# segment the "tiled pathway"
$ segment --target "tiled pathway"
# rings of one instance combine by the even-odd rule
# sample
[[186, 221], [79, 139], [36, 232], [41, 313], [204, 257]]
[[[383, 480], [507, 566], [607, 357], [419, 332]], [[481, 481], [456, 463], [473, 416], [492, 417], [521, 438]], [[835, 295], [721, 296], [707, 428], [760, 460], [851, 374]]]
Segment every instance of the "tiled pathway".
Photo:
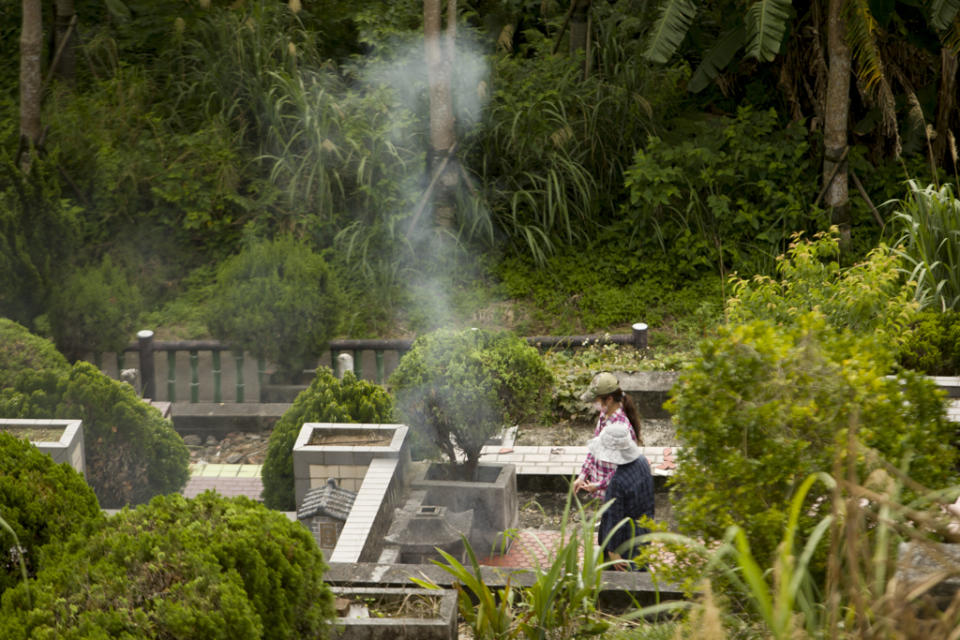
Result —
[[259, 501], [263, 487], [261, 477], [261, 465], [190, 464], [190, 477], [182, 493], [187, 497], [195, 497], [205, 491], [212, 489], [227, 497], [244, 495]]

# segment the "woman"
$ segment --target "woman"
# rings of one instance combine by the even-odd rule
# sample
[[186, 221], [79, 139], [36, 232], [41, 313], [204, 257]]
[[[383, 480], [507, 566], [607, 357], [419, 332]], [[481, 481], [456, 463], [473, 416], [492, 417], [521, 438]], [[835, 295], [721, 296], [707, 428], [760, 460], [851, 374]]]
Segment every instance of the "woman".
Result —
[[[642, 444], [640, 437], [640, 419], [631, 398], [620, 389], [618, 379], [610, 372], [602, 372], [595, 376], [581, 399], [587, 402], [595, 402], [595, 407], [599, 412], [598, 420], [593, 436], [598, 437], [606, 426], [617, 424], [622, 424], [628, 427], [632, 439], [638, 444]], [[603, 499], [609, 481], [616, 469], [615, 464], [598, 460], [589, 452], [574, 485], [574, 491], [586, 490], [592, 498]]]
[[604, 548], [605, 560], [615, 561], [614, 570], [627, 570], [631, 568], [642, 568], [621, 560], [632, 560], [637, 554], [639, 546], [635, 541], [636, 537], [650, 532], [638, 522], [645, 516], [653, 520], [655, 509], [654, 485], [649, 463], [641, 454], [640, 448], [633, 440], [628, 426], [622, 423], [610, 424], [597, 436], [588, 443], [589, 452], [598, 460], [614, 465], [615, 471], [609, 481], [603, 500], [610, 504], [602, 514], [598, 534], [598, 544]]

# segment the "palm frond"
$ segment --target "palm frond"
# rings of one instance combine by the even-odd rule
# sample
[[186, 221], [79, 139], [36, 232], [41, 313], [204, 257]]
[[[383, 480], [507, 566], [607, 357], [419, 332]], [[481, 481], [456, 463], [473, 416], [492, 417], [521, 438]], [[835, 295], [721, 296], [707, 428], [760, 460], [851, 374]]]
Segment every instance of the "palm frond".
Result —
[[879, 28], [871, 12], [868, 0], [853, 0], [847, 4], [847, 17], [846, 15], [848, 41], [851, 47], [853, 59], [856, 63], [858, 78], [868, 92], [874, 91], [879, 83], [885, 76], [882, 60], [877, 41], [877, 33]]
[[936, 31], [941, 32], [951, 26], [960, 10], [960, 0], [930, 0], [928, 7], [928, 15], [931, 25]]
[[792, 5], [791, 0], [758, 0], [749, 7], [746, 17], [747, 35], [747, 41], [746, 55], [766, 62], [772, 61], [779, 52], [791, 13]]
[[944, 47], [948, 48], [954, 55], [960, 54], [960, 16], [957, 16], [948, 26], [948, 28], [941, 36]]
[[696, 93], [704, 89], [730, 64], [737, 52], [746, 43], [746, 31], [744, 25], [739, 25], [721, 35], [713, 45], [705, 54], [700, 64], [695, 71], [687, 85], [688, 92]]
[[665, 0], [660, 8], [658, 18], [650, 35], [649, 43], [643, 57], [652, 61], [665, 64], [675, 52], [686, 35], [697, 12], [697, 5], [691, 0]]

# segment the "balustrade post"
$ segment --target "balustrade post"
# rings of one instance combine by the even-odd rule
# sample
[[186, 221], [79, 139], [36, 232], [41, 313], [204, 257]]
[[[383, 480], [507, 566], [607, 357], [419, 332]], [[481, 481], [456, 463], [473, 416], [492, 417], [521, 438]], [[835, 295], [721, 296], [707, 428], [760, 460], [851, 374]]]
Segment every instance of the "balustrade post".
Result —
[[155, 370], [154, 365], [153, 342], [154, 332], [150, 330], [142, 330], [137, 333], [139, 345], [142, 397], [156, 400]]
[[167, 357], [168, 374], [167, 378], [168, 400], [171, 403], [176, 401], [176, 350], [167, 350]]
[[196, 404], [199, 400], [199, 387], [198, 364], [198, 350], [190, 350], [189, 354], [191, 373], [190, 393], [191, 397], [190, 402]]
[[238, 350], [234, 352], [234, 356], [236, 364], [236, 402], [240, 403], [244, 402], [245, 387], [243, 375], [244, 355], [242, 350]]
[[648, 324], [640, 322], [642, 323], [636, 323], [632, 325], [633, 343], [635, 348], [640, 349], [646, 349], [648, 346]]
[[222, 403], [221, 382], [221, 364], [220, 351], [215, 349], [212, 352], [212, 369], [214, 390], [213, 391], [213, 401], [216, 403]]
[[261, 356], [257, 358], [257, 370], [258, 380], [261, 398], [263, 397], [264, 393], [264, 389], [266, 385], [265, 378], [266, 380], [266, 366], [265, 359]]
[[376, 384], [383, 384], [384, 374], [384, 352], [381, 348], [375, 351], [376, 373]]

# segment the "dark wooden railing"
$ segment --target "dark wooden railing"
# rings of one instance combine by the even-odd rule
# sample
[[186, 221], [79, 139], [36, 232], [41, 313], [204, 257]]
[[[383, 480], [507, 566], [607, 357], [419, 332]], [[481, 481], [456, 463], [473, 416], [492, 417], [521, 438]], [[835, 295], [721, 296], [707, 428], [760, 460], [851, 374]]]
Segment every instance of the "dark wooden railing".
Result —
[[[200, 386], [198, 365], [200, 352], [211, 352], [212, 366], [213, 402], [223, 402], [222, 383], [222, 354], [227, 351], [235, 363], [235, 402], [245, 402], [246, 392], [243, 372], [245, 361], [244, 353], [231, 345], [211, 340], [187, 341], [155, 341], [153, 331], [144, 330], [137, 333], [138, 340], [116, 355], [118, 373], [125, 369], [125, 354], [133, 352], [139, 355], [141, 392], [144, 397], [156, 398], [157, 385], [154, 360], [156, 352], [165, 352], [167, 360], [167, 400], [176, 402], [176, 374], [178, 353], [188, 353], [190, 368], [190, 402], [198, 403]], [[399, 359], [411, 346], [413, 341], [408, 339], [377, 340], [373, 339], [333, 340], [329, 345], [332, 370], [338, 371], [338, 354], [347, 353], [352, 355], [354, 372], [358, 378], [363, 377], [363, 352], [373, 351], [375, 370], [370, 378], [379, 384], [385, 380], [384, 354], [388, 352], [396, 352]], [[631, 345], [639, 349], [647, 349], [647, 325], [642, 323], [633, 324], [631, 334], [598, 334], [563, 336], [534, 336], [525, 338], [528, 343], [542, 350], [556, 348], [575, 349], [594, 344], [612, 344]], [[266, 362], [258, 357], [256, 367], [259, 385], [263, 388], [267, 377]], [[102, 354], [96, 353], [93, 358], [97, 366], [102, 368]]]

